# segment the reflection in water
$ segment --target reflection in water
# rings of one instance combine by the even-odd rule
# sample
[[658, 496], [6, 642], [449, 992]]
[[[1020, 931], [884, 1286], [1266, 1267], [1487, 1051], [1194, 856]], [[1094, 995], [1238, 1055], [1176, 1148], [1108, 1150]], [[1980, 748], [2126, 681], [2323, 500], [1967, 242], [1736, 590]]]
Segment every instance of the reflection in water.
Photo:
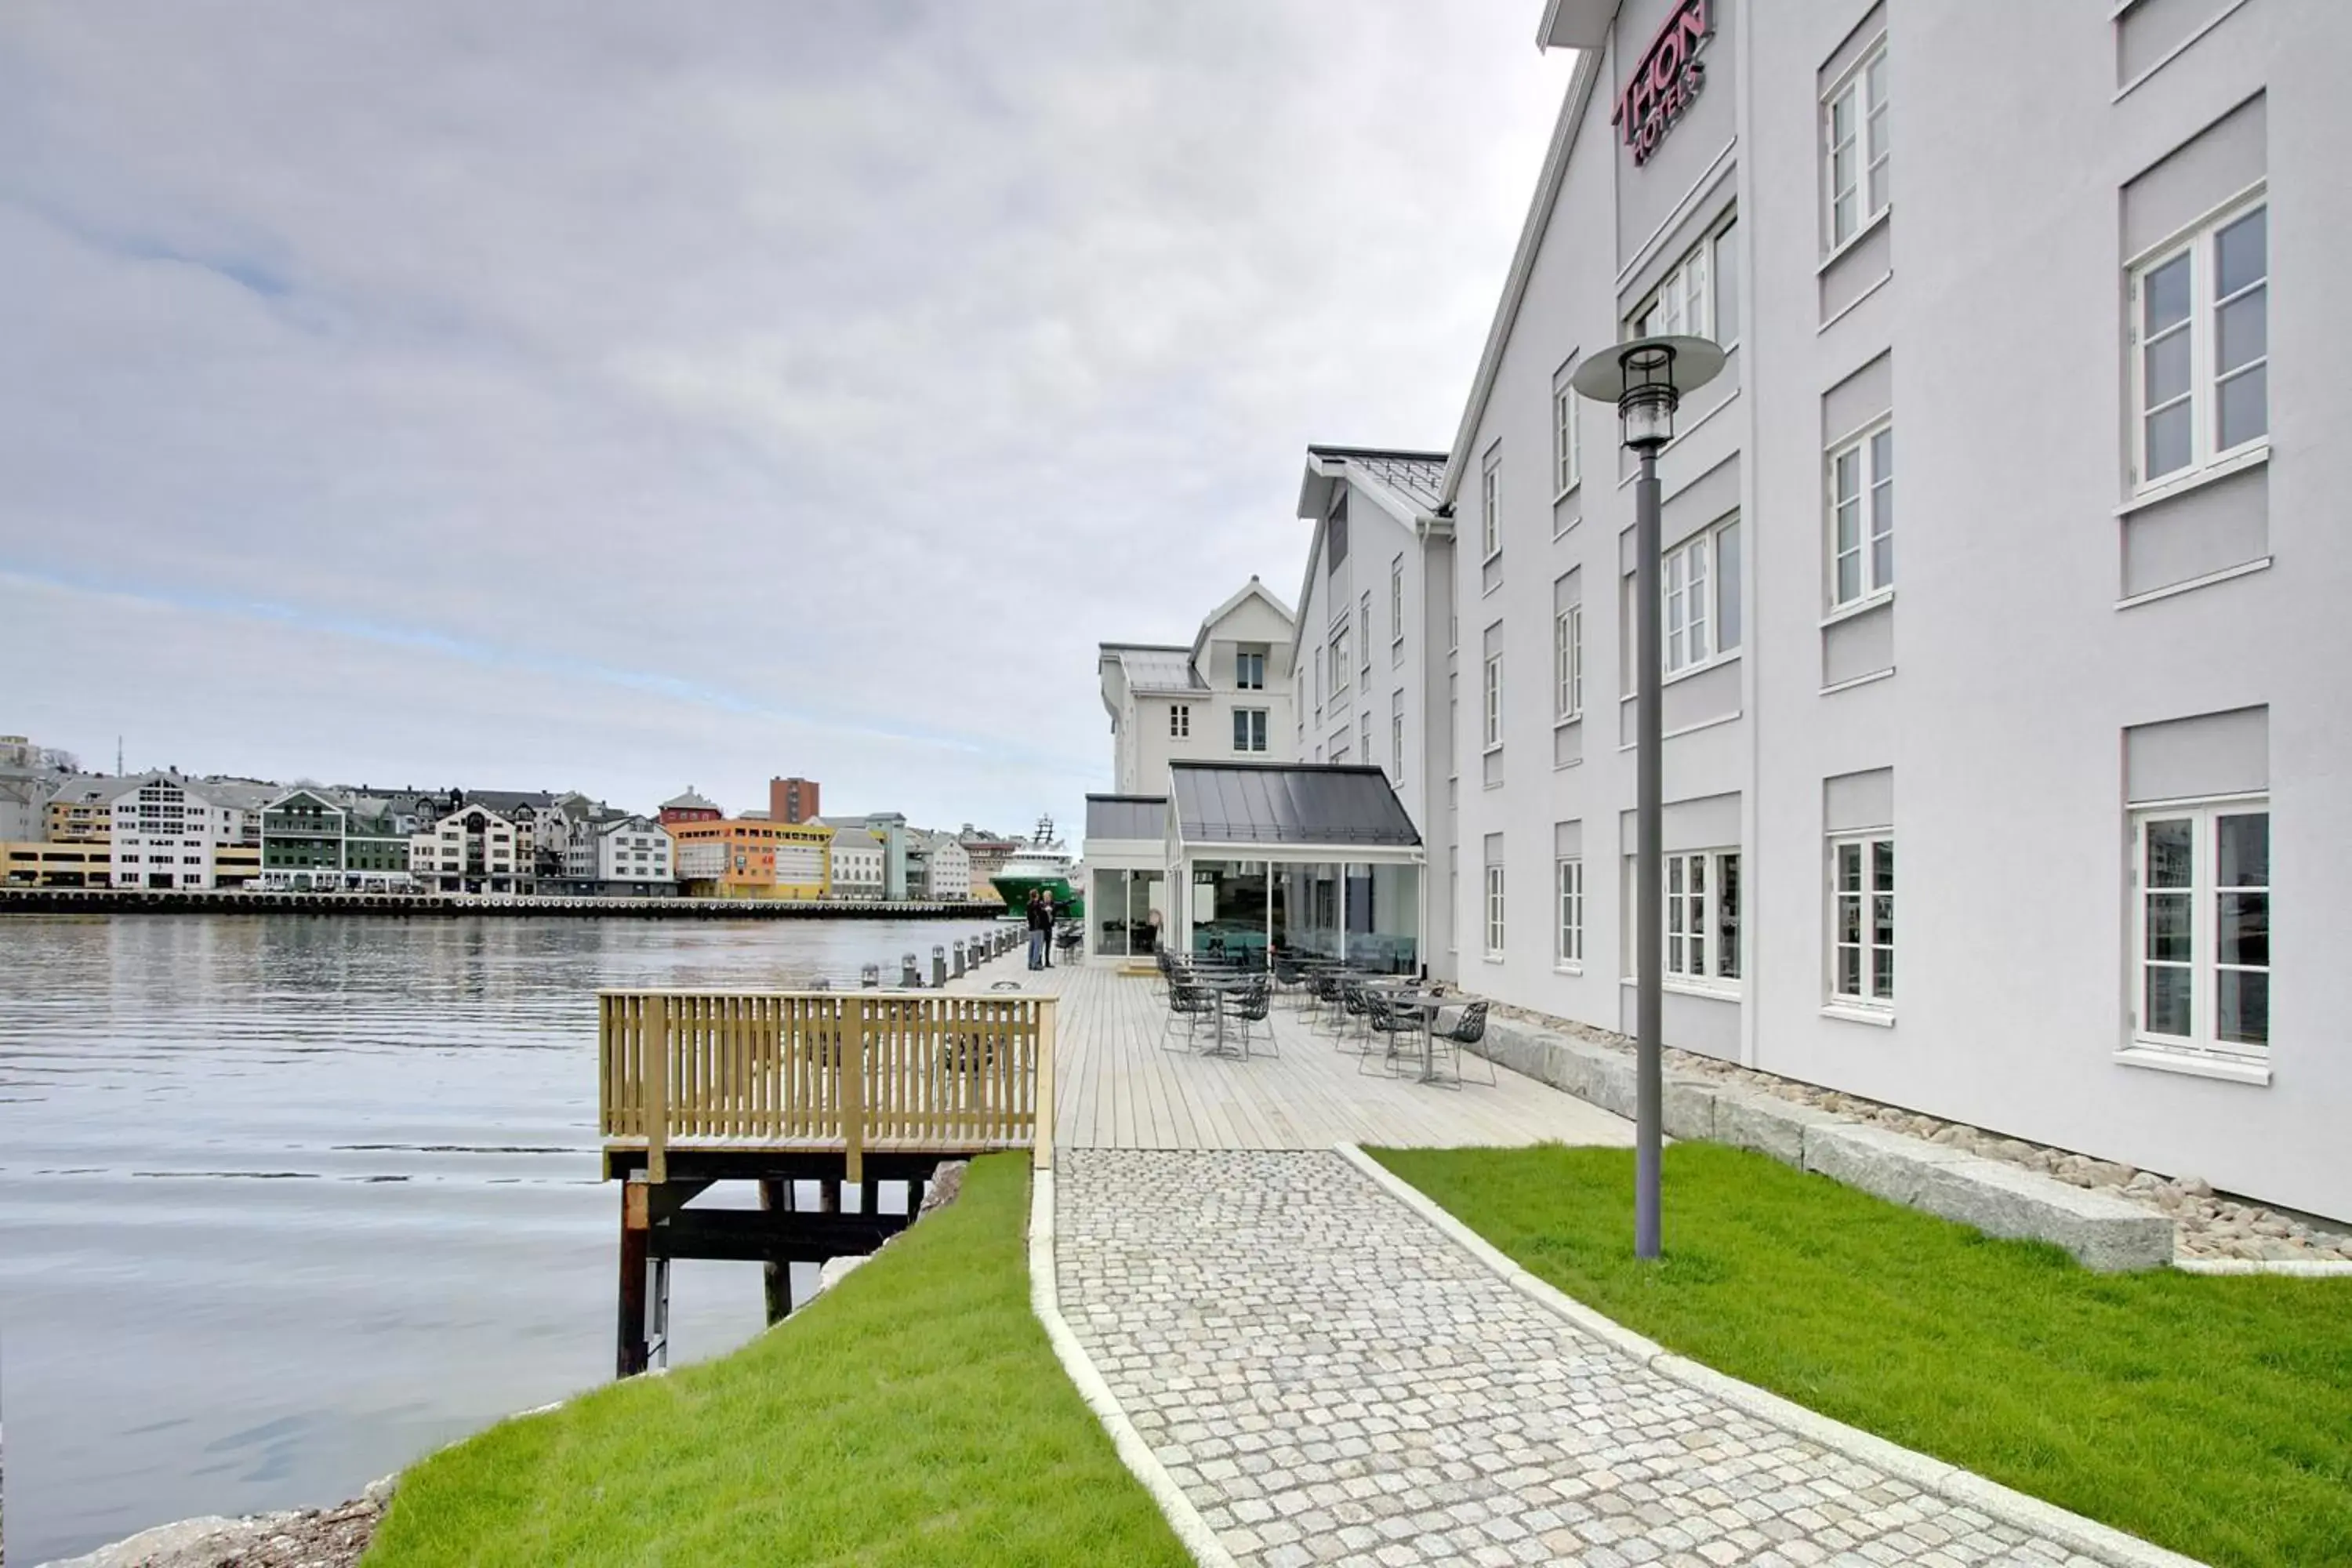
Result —
[[[884, 964], [979, 929], [973, 922], [131, 916], [0, 918], [0, 1388], [5, 1386], [10, 1560], [37, 1563], [178, 1517], [332, 1502], [484, 1422], [604, 1381], [611, 1369], [617, 1199], [597, 1181], [593, 990], [610, 985], [773, 986]], [[749, 1265], [678, 1263], [673, 1272], [673, 1331], [681, 1355], [706, 1355], [740, 1342], [761, 1320], [760, 1271]]]

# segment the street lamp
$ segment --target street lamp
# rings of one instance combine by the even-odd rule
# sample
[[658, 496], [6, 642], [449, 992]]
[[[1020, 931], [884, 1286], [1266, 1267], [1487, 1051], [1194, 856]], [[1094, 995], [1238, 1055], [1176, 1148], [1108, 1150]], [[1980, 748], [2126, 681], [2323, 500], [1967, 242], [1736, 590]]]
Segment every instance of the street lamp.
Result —
[[1638, 1258], [1655, 1259], [1661, 1247], [1663, 880], [1662, 850], [1662, 682], [1661, 500], [1656, 455], [1674, 437], [1674, 416], [1682, 396], [1714, 378], [1724, 366], [1724, 352], [1715, 343], [1695, 336], [1640, 338], [1591, 359], [1575, 372], [1571, 384], [1580, 395], [1618, 408], [1622, 444], [1637, 455], [1636, 510], [1637, 838], [1636, 947], [1637, 1079], [1635, 1251]]

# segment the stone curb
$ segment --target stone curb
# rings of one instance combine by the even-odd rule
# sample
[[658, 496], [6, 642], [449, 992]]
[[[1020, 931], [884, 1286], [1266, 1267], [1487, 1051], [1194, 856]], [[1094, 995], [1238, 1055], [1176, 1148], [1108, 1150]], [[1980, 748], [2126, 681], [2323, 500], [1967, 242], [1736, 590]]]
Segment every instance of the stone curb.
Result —
[[2352, 1278], [2352, 1261], [2287, 1259], [2259, 1260], [2222, 1258], [2177, 1258], [2173, 1265], [2179, 1271], [2209, 1276], [2269, 1275], [2307, 1279]]
[[1065, 1371], [1110, 1436], [1120, 1459], [1151, 1496], [1180, 1541], [1202, 1568], [1240, 1568], [1134, 1426], [1059, 1310], [1054, 1247], [1054, 1173], [1040, 1169], [1032, 1172], [1033, 1196], [1028, 1241], [1033, 1310], [1042, 1324]]
[[1551, 1310], [1572, 1328], [1604, 1342], [1653, 1372], [1701, 1392], [1832, 1451], [2117, 1568], [2204, 1568], [2196, 1561], [1831, 1418], [1663, 1349], [1535, 1277], [1432, 1200], [1349, 1142], [1334, 1147], [1345, 1161], [1523, 1294]]

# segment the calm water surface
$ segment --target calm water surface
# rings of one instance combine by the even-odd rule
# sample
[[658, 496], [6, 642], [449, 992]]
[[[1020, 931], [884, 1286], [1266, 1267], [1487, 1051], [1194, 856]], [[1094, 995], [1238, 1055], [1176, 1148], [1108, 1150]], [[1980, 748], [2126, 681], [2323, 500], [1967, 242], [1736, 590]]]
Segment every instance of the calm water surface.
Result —
[[[617, 1200], [596, 1164], [593, 989], [612, 985], [779, 985], [920, 952], [981, 928], [971, 922], [131, 916], [0, 918], [0, 1419], [5, 1419], [8, 1561], [39, 1564], [173, 1518], [331, 1502], [490, 1419], [595, 1384], [611, 1375]], [[679, 1263], [672, 1275], [674, 1361], [730, 1349], [761, 1322], [760, 1269], [748, 1264]]]

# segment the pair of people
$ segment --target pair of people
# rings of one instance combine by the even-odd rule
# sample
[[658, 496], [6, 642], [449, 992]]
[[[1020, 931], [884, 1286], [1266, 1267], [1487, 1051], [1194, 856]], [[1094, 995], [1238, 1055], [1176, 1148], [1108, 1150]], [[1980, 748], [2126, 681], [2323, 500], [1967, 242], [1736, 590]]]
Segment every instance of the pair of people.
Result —
[[1029, 968], [1033, 970], [1052, 968], [1051, 954], [1055, 912], [1054, 901], [1044, 889], [1032, 889], [1025, 910], [1029, 938]]

